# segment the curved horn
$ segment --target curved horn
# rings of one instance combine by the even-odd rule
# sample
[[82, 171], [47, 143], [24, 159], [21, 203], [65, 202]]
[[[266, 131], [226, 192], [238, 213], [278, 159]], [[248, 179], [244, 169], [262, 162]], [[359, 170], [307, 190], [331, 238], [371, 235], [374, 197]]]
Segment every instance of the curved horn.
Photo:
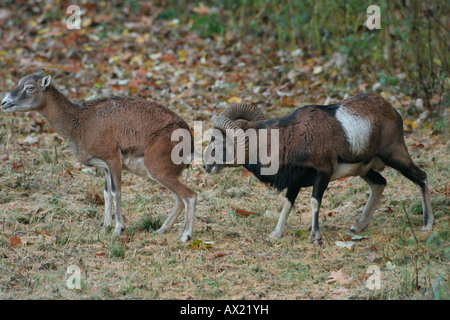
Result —
[[237, 104], [233, 104], [225, 109], [221, 114], [222, 115], [232, 120], [243, 119], [249, 121], [261, 121], [266, 120], [264, 115], [258, 107], [248, 104], [242, 103]]
[[239, 128], [234, 122], [224, 115], [221, 114], [212, 118], [212, 126], [217, 129], [221, 131], [230, 137], [234, 140], [236, 138], [235, 154], [235, 158], [230, 162], [223, 163], [229, 165], [234, 165], [238, 166], [244, 163], [236, 164], [235, 162], [237, 154], [236, 151], [244, 149], [246, 158], [248, 153], [249, 147], [243, 129]]

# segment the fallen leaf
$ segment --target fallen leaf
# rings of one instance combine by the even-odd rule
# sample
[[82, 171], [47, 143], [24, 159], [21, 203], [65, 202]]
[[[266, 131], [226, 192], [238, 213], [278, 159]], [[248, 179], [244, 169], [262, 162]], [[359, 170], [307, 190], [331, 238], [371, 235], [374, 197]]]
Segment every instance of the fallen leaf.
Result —
[[123, 238], [121, 242], [123, 243], [127, 243], [130, 242], [131, 234], [128, 232], [124, 232], [124, 240]]
[[368, 238], [367, 236], [362, 235], [358, 235], [347, 233], [347, 234], [349, 237], [350, 238], [345, 240], [360, 240]]
[[391, 213], [393, 211], [391, 207], [387, 207], [384, 211], [384, 212], [389, 213]]
[[409, 147], [413, 150], [421, 148], [424, 148], [424, 144], [420, 143], [416, 144], [418, 143], [415, 143], [413, 144]]
[[210, 13], [210, 9], [202, 3], [200, 2], [198, 7], [195, 7], [191, 10], [195, 13], [201, 15], [206, 15]]
[[165, 54], [160, 57], [160, 60], [168, 62], [173, 62], [177, 61], [177, 58], [171, 53], [167, 53]]
[[370, 263], [374, 261], [376, 257], [376, 252], [373, 251], [367, 258], [366, 261]]
[[70, 177], [74, 178], [74, 177], [71, 171], [67, 169], [66, 168], [66, 172]]
[[329, 278], [326, 282], [326, 284], [331, 284], [336, 283], [342, 285], [347, 285], [351, 284], [354, 280], [350, 277], [346, 275], [342, 272], [342, 269], [337, 270], [339, 271], [331, 271]]
[[23, 167], [24, 165], [20, 163], [13, 163], [12, 166], [12, 170], [15, 170]]
[[339, 288], [331, 292], [331, 294], [348, 294], [349, 292], [349, 290], [345, 288]]
[[257, 215], [257, 213], [241, 209], [235, 209], [235, 213], [241, 216], [242, 216], [246, 217], [250, 215], [250, 214]]
[[208, 242], [200, 240], [194, 240], [191, 244], [187, 245], [191, 248], [197, 250], [203, 249], [207, 249], [212, 248], [212, 244], [215, 242]]
[[99, 258], [104, 258], [106, 256], [105, 252], [101, 251], [97, 252], [95, 252], [95, 255]]
[[13, 238], [12, 236], [11, 238], [5, 235], [10, 241], [9, 245], [12, 246], [16, 246], [17, 244], [21, 244], [22, 242], [21, 240], [17, 235], [16, 233]]
[[228, 99], [227, 102], [231, 104], [234, 103], [241, 103], [242, 101], [242, 99], [238, 97], [232, 97]]
[[356, 246], [355, 242], [351, 241], [336, 241], [335, 244], [339, 247], [345, 248], [351, 251], [354, 251], [356, 247]]
[[39, 140], [38, 137], [31, 136], [27, 136], [24, 141], [25, 143], [34, 144], [38, 143]]
[[313, 70], [313, 74], [316, 75], [322, 73], [323, 69], [322, 66], [315, 66]]
[[249, 171], [247, 169], [243, 168], [242, 175], [243, 177], [252, 176], [253, 174]]

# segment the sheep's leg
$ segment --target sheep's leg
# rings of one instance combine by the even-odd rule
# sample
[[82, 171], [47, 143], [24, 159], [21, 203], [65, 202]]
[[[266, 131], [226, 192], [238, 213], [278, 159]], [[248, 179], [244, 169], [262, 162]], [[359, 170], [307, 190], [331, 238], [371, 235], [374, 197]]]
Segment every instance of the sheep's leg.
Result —
[[277, 224], [275, 229], [274, 230], [269, 236], [269, 238], [274, 239], [280, 238], [283, 236], [285, 229], [285, 225], [292, 207], [294, 206], [295, 200], [300, 190], [301, 189], [296, 187], [294, 188], [288, 188], [286, 195], [284, 199], [284, 204]]
[[[188, 241], [192, 236], [194, 215], [197, 197], [195, 192], [191, 190], [179, 181], [177, 177], [163, 177], [155, 178], [152, 174], [152, 177], [164, 186], [174, 194], [177, 199], [181, 199], [184, 204], [185, 212], [185, 223], [181, 239], [182, 243]], [[174, 208], [169, 216], [166, 220], [161, 228], [156, 231], [157, 233], [162, 234], [168, 232], [171, 228], [178, 217], [182, 211], [183, 207], [179, 200], [177, 202]]]
[[369, 224], [372, 218], [374, 212], [381, 198], [384, 189], [386, 185], [386, 181], [380, 173], [370, 170], [366, 175], [361, 177], [369, 184], [370, 189], [370, 193], [368, 201], [360, 217], [356, 222], [350, 229], [351, 232], [359, 232], [365, 229]]
[[175, 194], [174, 194], [176, 201], [176, 203], [174, 207], [168, 217], [164, 223], [156, 232], [159, 234], [163, 234], [167, 232], [171, 229], [173, 225], [185, 206], [181, 199]]
[[185, 208], [185, 223], [181, 239], [182, 242], [185, 242], [191, 239], [193, 230], [193, 225], [194, 215], [196, 204], [197, 198], [195, 193], [192, 194], [194, 195], [192, 195], [185, 200], [182, 201], [185, 203], [186, 210]]
[[178, 172], [171, 170], [163, 170], [165, 171], [154, 169], [151, 165], [151, 163], [165, 163], [165, 159], [163, 160], [156, 154], [149, 152], [146, 156], [144, 162], [150, 177], [164, 186], [174, 194], [176, 199], [176, 203], [174, 208], [166, 220], [161, 228], [156, 231], [157, 233], [162, 234], [169, 231], [182, 211], [183, 207], [181, 204], [180, 199], [184, 205], [185, 211], [185, 223], [181, 239], [182, 243], [188, 241], [192, 236], [194, 215], [197, 196], [195, 192], [190, 189], [178, 180]]
[[312, 196], [310, 201], [312, 212], [312, 226], [311, 233], [309, 238], [309, 242], [316, 244], [321, 244], [321, 237], [319, 227], [319, 210], [323, 195], [327, 187], [330, 180], [330, 176], [323, 173], [318, 173], [314, 182]]
[[113, 216], [112, 207], [112, 200], [111, 179], [110, 175], [109, 170], [105, 169], [105, 184], [104, 193], [105, 209], [104, 228], [108, 228], [112, 226], [112, 214]]
[[114, 203], [115, 211], [116, 225], [114, 231], [114, 236], [119, 236], [121, 232], [124, 228], [123, 215], [122, 217], [121, 202], [121, 162], [120, 157], [119, 159], [111, 161], [108, 166], [110, 174], [111, 184], [111, 191]]
[[433, 229], [433, 224], [434, 218], [433, 218], [431, 202], [430, 195], [428, 188], [427, 174], [416, 166], [412, 160], [405, 146], [404, 148], [392, 153], [390, 157], [382, 158], [383, 162], [387, 165], [399, 171], [403, 175], [416, 184], [419, 188], [421, 192], [422, 199], [423, 215], [423, 231], [428, 231]]

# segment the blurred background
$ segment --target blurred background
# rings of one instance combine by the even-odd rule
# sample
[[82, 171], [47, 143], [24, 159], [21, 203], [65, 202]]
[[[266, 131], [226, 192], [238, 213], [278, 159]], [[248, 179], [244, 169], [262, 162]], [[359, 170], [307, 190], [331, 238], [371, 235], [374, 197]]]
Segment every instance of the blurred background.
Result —
[[[113, 93], [128, 94], [137, 92], [141, 95], [174, 102], [181, 93], [183, 102], [197, 92], [206, 98], [186, 102], [190, 105], [206, 110], [218, 102], [227, 100], [231, 97], [274, 105], [289, 106], [308, 102], [321, 103], [362, 91], [381, 91], [394, 96], [398, 103], [412, 113], [428, 110], [441, 115], [449, 103], [448, 91], [449, 85], [449, 1], [379, 1], [381, 29], [370, 30], [366, 25], [368, 5], [366, 1], [223, 0], [199, 1], [166, 0], [162, 1], [79, 1], [75, 3], [63, 1], [7, 1], [2, 2], [0, 13], [0, 67], [2, 71], [1, 88], [8, 88], [26, 73], [44, 67], [65, 78], [78, 79], [68, 90], [73, 98], [84, 98]], [[81, 29], [68, 30], [66, 23], [71, 14], [67, 9], [71, 3], [80, 7]], [[230, 85], [238, 87], [239, 91], [220, 90]]]

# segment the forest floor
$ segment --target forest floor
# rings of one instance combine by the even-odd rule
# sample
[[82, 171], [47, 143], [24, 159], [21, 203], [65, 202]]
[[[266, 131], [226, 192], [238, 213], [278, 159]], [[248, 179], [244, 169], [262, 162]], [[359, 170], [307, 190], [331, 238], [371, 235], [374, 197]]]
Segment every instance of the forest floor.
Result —
[[[39, 16], [17, 15], [13, 24], [5, 24], [0, 33], [0, 59], [2, 96], [14, 88], [22, 77], [43, 67], [53, 76], [53, 84], [74, 101], [114, 95], [137, 95], [160, 102], [179, 114], [192, 126], [194, 121], [202, 121], [204, 130], [209, 129], [211, 116], [233, 102], [257, 103], [268, 118], [285, 115], [302, 105], [332, 103], [361, 92], [378, 91], [404, 116], [405, 139], [413, 159], [428, 175], [435, 221], [434, 231], [423, 232], [420, 193], [416, 186], [393, 169], [387, 167], [383, 174], [389, 183], [367, 231], [355, 237], [347, 231], [359, 216], [368, 198], [369, 188], [362, 179], [355, 177], [332, 182], [325, 194], [321, 208], [320, 221], [323, 246], [308, 243], [311, 218], [309, 203], [311, 188], [302, 189], [288, 221], [284, 237], [278, 241], [266, 239], [277, 223], [283, 195], [265, 186], [242, 168], [229, 168], [215, 175], [207, 175], [200, 165], [192, 165], [180, 178], [198, 194], [193, 239], [184, 244], [179, 241], [184, 221], [182, 216], [169, 234], [158, 235], [152, 230], [162, 222], [175, 203], [170, 193], [157, 183], [123, 172], [122, 201], [126, 230], [118, 239], [103, 230], [103, 171], [85, 167], [76, 160], [66, 144], [38, 113], [0, 114], [0, 299], [449, 299], [449, 217], [450, 193], [448, 117], [430, 117], [419, 124], [413, 110], [416, 100], [403, 92], [408, 83], [402, 81], [394, 86], [347, 75], [346, 68], [327, 56], [302, 57], [299, 51], [279, 51], [269, 44], [230, 36], [203, 39], [176, 21], [157, 20], [152, 16], [136, 17], [120, 25], [108, 11], [83, 24], [80, 31], [69, 31], [61, 21], [40, 21]], [[81, 288], [69, 290], [67, 282], [71, 265], [81, 271]], [[370, 286], [379, 274], [380, 287]]]

